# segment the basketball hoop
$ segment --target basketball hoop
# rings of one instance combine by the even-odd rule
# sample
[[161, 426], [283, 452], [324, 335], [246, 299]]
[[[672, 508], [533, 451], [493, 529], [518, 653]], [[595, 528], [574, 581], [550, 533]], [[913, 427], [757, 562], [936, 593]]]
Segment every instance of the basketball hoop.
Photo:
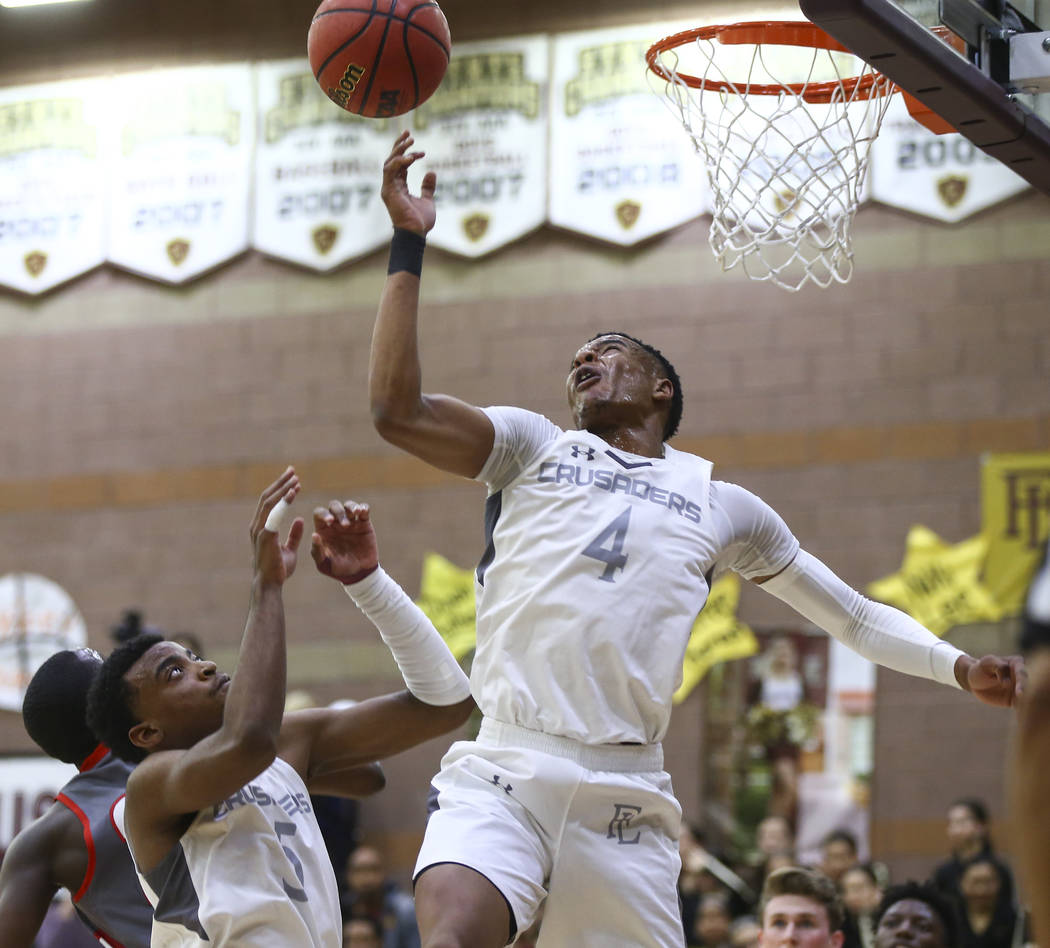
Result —
[[739, 264], [747, 276], [797, 292], [808, 280], [821, 287], [848, 282], [854, 270], [850, 228], [862, 193], [870, 145], [878, 133], [891, 94], [897, 90], [892, 82], [811, 23], [776, 21], [707, 26], [678, 33], [653, 43], [646, 55], [648, 70], [667, 84], [661, 94], [680, 119], [706, 164], [713, 204], [709, 243], [723, 271]]

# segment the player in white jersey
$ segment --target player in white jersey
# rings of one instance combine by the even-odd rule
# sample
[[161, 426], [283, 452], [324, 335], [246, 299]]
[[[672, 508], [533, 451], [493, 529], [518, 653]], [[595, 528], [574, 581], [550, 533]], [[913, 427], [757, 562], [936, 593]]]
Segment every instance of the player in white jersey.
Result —
[[286, 653], [282, 586], [294, 570], [305, 523], [296, 518], [284, 546], [279, 542], [280, 514], [300, 490], [298, 479], [291, 467], [262, 494], [251, 527], [255, 564], [249, 613], [234, 680], [181, 646], [155, 635], [137, 636], [108, 656], [91, 688], [87, 718], [118, 756], [139, 763], [128, 779], [124, 825], [143, 888], [153, 905], [153, 946], [235, 946], [239, 948], [340, 948], [342, 925], [335, 876], [310, 801], [310, 793], [359, 796], [380, 790], [385, 778], [374, 762], [462, 725], [473, 708], [468, 682], [434, 628], [400, 588], [378, 566], [378, 554], [366, 507], [336, 502], [314, 512], [312, 554], [320, 571], [346, 584], [347, 591], [380, 630], [399, 665], [409, 690], [363, 701], [345, 709], [313, 709], [284, 715]]
[[541, 945], [678, 947], [684, 942], [676, 895], [680, 815], [660, 751], [690, 629], [716, 574], [730, 568], [751, 579], [875, 662], [971, 691], [994, 704], [1010, 704], [1021, 686], [1021, 661], [987, 656], [978, 663], [891, 608], [866, 600], [800, 547], [781, 519], [757, 497], [734, 485], [710, 481], [711, 463], [667, 446], [681, 415], [681, 387], [670, 363], [655, 349], [622, 333], [601, 333], [575, 353], [566, 385], [574, 430], [564, 431], [539, 415], [511, 408], [480, 409], [451, 396], [422, 393], [416, 326], [425, 237], [435, 222], [435, 174], [424, 174], [420, 196], [408, 192], [407, 169], [422, 157], [408, 132], [399, 137], [384, 166], [382, 196], [395, 228], [387, 277], [375, 325], [370, 366], [370, 401], [377, 429], [384, 438], [442, 469], [487, 483], [487, 547], [477, 571], [478, 641], [470, 684], [484, 716], [477, 742], [454, 744], [435, 780], [437, 802], [416, 867], [416, 905], [424, 948], [495, 948], [529, 925], [544, 899]]

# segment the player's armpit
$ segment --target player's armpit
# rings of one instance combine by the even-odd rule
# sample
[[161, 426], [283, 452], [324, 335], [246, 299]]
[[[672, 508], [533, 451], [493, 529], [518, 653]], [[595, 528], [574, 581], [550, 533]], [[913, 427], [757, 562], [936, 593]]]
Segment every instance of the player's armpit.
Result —
[[43, 823], [39, 821], [18, 834], [5, 853], [0, 869], [0, 944], [8, 948], [31, 948], [51, 902], [59, 887], [53, 879], [51, 868], [51, 841]]

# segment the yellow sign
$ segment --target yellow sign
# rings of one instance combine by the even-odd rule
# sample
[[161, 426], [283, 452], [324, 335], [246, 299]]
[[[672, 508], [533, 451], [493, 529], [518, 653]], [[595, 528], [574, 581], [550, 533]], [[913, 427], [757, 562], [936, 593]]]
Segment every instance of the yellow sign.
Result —
[[915, 525], [908, 532], [905, 555], [900, 571], [871, 583], [866, 589], [873, 598], [898, 606], [939, 637], [956, 625], [1000, 619], [1002, 611], [988, 589], [979, 581], [978, 576], [986, 555], [987, 543], [981, 534], [954, 545], [948, 544], [926, 527]]
[[1044, 549], [1050, 532], [1050, 453], [986, 455], [982, 465], [982, 534], [988, 545], [983, 580], [1007, 616], [1021, 612], [1026, 589]]
[[476, 621], [474, 579], [473, 571], [461, 569], [436, 553], [429, 553], [424, 557], [420, 594], [417, 604], [433, 623], [458, 662], [474, 649], [476, 641]]
[[735, 574], [726, 574], [712, 585], [706, 604], [694, 624], [686, 651], [683, 668], [683, 679], [673, 698], [675, 704], [681, 703], [701, 680], [710, 668], [716, 664], [753, 655], [758, 651], [757, 642], [750, 628], [738, 620], [736, 613], [740, 595], [740, 580]]

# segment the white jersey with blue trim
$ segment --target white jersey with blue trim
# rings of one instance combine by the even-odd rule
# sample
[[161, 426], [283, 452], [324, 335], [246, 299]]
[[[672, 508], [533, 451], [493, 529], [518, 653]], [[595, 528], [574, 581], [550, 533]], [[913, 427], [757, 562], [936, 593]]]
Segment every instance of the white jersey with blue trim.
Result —
[[673, 693], [681, 682], [683, 657], [693, 623], [706, 601], [712, 575], [730, 568], [749, 578], [773, 575], [791, 562], [799, 545], [781, 519], [757, 497], [734, 485], [711, 481], [711, 462], [665, 445], [663, 458], [649, 458], [622, 452], [588, 431], [564, 431], [542, 416], [519, 408], [485, 408], [495, 430], [494, 447], [478, 478], [490, 488], [485, 517], [488, 546], [477, 569], [477, 647], [471, 674], [472, 693], [484, 714], [499, 721], [592, 744], [660, 741], [667, 730]]
[[254, 948], [340, 948], [342, 941], [341, 913], [335, 876], [306, 787], [296, 770], [280, 758], [226, 801], [202, 810], [159, 866], [138, 877], [155, 910], [151, 946], [169, 948], [196, 946]]

